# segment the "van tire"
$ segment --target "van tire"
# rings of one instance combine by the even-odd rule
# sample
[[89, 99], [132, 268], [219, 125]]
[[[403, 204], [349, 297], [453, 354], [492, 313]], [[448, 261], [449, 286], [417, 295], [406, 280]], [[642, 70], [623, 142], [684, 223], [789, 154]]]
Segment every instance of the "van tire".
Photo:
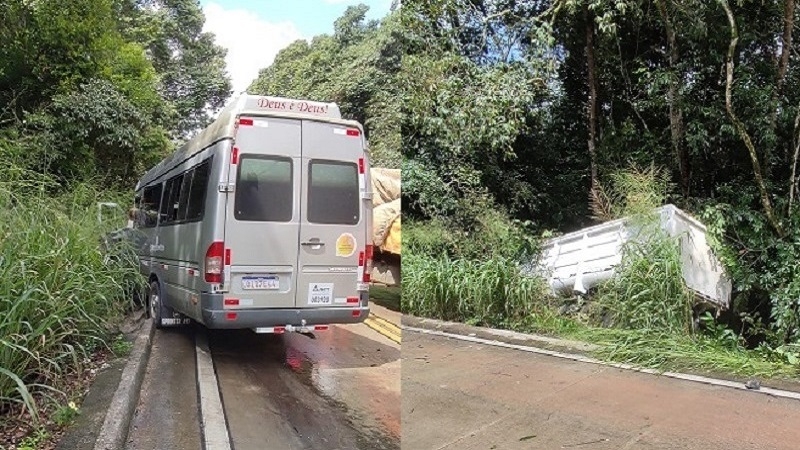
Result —
[[158, 329], [163, 329], [162, 320], [165, 315], [164, 313], [165, 309], [159, 283], [157, 280], [151, 281], [148, 296], [148, 314], [154, 322], [155, 327]]

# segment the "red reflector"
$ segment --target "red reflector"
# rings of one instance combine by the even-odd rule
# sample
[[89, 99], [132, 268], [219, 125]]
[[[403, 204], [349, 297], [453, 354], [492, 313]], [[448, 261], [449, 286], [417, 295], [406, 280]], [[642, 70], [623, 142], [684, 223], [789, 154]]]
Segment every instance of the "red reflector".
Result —
[[359, 158], [358, 162], [359, 174], [364, 174], [365, 172], [365, 162], [364, 158]]
[[367, 283], [371, 282], [371, 276], [373, 253], [373, 245], [366, 245], [364, 256], [365, 254], [364, 261], [364, 270], [362, 280], [362, 282]]
[[320, 331], [328, 330], [329, 327], [326, 325], [316, 325], [313, 330]]
[[360, 131], [357, 129], [347, 129], [346, 134], [348, 136], [360, 136]]
[[225, 252], [225, 265], [231, 265], [231, 251], [230, 249], [226, 249]]
[[232, 305], [234, 306], [239, 305], [239, 299], [225, 299], [224, 301], [224, 305]]
[[358, 297], [347, 297], [346, 301], [348, 302], [346, 303], [358, 303], [359, 299]]
[[359, 317], [361, 315], [361, 311], [359, 310], [355, 310], [353, 311], [352, 312], [352, 317]]
[[274, 327], [274, 333], [280, 334], [285, 332], [285, 327]]
[[231, 164], [236, 164], [238, 163], [238, 159], [239, 149], [235, 147], [234, 147], [232, 151], [232, 157]]
[[229, 320], [236, 320], [238, 316], [238, 314], [234, 312], [228, 312], [230, 313], [226, 313], [226, 319]]
[[245, 125], [252, 126], [253, 124], [253, 119], [240, 118], [239, 123], [241, 125]]
[[364, 266], [365, 260], [365, 252], [361, 252], [359, 253], [358, 266]]

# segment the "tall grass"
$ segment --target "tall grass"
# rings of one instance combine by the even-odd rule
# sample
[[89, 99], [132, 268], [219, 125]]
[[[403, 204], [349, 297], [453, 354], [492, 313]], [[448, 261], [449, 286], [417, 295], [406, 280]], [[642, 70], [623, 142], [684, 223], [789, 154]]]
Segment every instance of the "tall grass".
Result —
[[102, 345], [126, 306], [123, 294], [125, 288], [139, 282], [136, 263], [124, 252], [116, 252], [116, 258], [103, 252], [99, 245], [102, 234], [123, 221], [110, 225], [98, 224], [96, 216], [96, 201], [110, 199], [107, 194], [85, 185], [72, 188], [70, 194], [48, 194], [53, 187], [47, 178], [29, 174], [17, 178], [16, 182], [0, 182], [0, 410], [14, 403], [22, 403], [37, 421], [37, 401], [58, 393], [65, 376], [79, 368], [92, 351]]
[[451, 258], [445, 255], [435, 258], [424, 255], [408, 254], [403, 257], [403, 283], [402, 310], [407, 313], [446, 320], [464, 320], [471, 323], [486, 325], [507, 325], [521, 322], [534, 311], [534, 305], [544, 294], [544, 285], [537, 279], [523, 276], [514, 260], [497, 256], [484, 261]]
[[623, 247], [621, 263], [615, 271], [615, 276], [600, 289], [598, 295], [598, 304], [610, 314], [613, 325], [622, 328], [642, 330], [665, 331], [688, 335], [692, 329], [692, 307], [694, 296], [686, 286], [682, 276], [682, 266], [678, 240], [669, 236], [652, 220], [641, 226], [637, 238], [626, 242]]
[[537, 241], [523, 225], [510, 221], [499, 211], [488, 211], [475, 219], [473, 227], [467, 230], [442, 220], [409, 223], [404, 230], [401, 310], [405, 313], [448, 320], [455, 320], [484, 325], [512, 326], [526, 320], [534, 310], [534, 306], [546, 295], [546, 287], [541, 279], [522, 276], [518, 262], [536, 251]]

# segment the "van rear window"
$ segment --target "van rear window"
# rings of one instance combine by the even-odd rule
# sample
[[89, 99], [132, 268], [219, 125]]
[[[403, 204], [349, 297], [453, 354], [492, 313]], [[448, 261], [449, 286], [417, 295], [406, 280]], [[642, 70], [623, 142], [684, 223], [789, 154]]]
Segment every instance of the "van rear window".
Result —
[[238, 178], [235, 192], [234, 215], [237, 220], [250, 221], [287, 222], [291, 220], [293, 215], [293, 188], [292, 159], [257, 155], [242, 155], [238, 165]]
[[360, 219], [358, 173], [358, 166], [354, 163], [333, 161], [311, 160], [309, 168], [308, 221], [313, 223], [354, 225], [358, 223]]

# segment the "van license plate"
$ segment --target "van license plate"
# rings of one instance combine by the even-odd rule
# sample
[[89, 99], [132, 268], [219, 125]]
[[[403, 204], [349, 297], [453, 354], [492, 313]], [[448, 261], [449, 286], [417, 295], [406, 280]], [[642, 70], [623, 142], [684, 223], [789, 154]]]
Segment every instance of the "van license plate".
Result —
[[279, 289], [279, 281], [278, 277], [242, 277], [242, 289], [247, 290], [275, 290]]
[[309, 283], [308, 300], [308, 305], [330, 305], [333, 301], [333, 283]]

